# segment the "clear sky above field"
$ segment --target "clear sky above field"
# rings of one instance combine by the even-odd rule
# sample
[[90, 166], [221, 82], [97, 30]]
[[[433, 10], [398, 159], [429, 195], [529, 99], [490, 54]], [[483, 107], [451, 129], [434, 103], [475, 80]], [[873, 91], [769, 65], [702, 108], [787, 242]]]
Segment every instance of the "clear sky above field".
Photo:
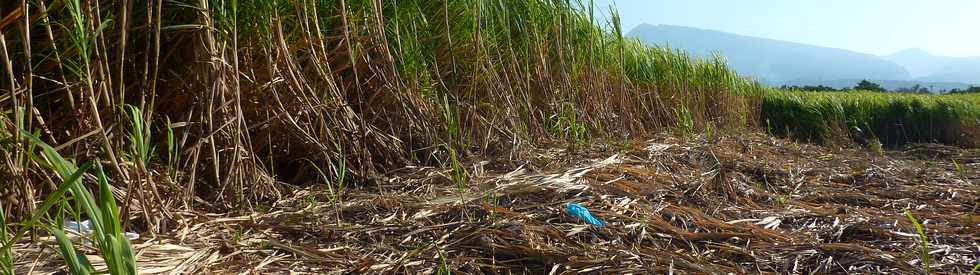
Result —
[[958, 56], [980, 56], [980, 0], [595, 0], [596, 6], [604, 9], [614, 2], [621, 14], [624, 30], [628, 31], [642, 23], [679, 25], [796, 42], [839, 48], [880, 55], [885, 55], [909, 48], [920, 48], [937, 55]]

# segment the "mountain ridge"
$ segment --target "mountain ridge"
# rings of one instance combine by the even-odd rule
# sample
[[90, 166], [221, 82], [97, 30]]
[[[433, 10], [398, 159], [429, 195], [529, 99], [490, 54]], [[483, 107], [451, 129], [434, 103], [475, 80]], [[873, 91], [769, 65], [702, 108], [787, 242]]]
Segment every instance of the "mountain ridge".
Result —
[[980, 83], [980, 57], [952, 57], [932, 54], [925, 50], [914, 48], [900, 51], [883, 57], [905, 67], [909, 70], [915, 80], [942, 82], [955, 82]]
[[741, 74], [758, 78], [762, 81], [773, 85], [798, 84], [819, 84], [834, 83], [837, 87], [842, 80], [865, 79], [887, 82], [892, 86], [899, 83], [919, 84], [923, 86], [938, 86], [951, 89], [967, 87], [971, 84], [980, 84], [980, 57], [946, 57], [934, 55], [922, 49], [906, 49], [887, 56], [874, 55], [851, 50], [812, 45], [798, 42], [736, 34], [715, 30], [664, 24], [659, 25], [641, 24], [629, 31], [628, 36], [637, 38], [648, 44], [676, 48], [698, 57], [707, 58], [714, 53], [722, 54], [732, 68]]

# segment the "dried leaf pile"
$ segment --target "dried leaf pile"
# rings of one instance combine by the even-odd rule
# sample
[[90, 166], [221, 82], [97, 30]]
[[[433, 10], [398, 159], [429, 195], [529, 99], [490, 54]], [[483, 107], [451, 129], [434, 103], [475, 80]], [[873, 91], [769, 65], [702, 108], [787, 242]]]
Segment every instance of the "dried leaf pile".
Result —
[[[578, 273], [645, 274], [684, 273], [881, 273], [912, 274], [922, 272], [918, 236], [903, 212], [907, 209], [926, 227], [932, 271], [966, 275], [980, 260], [980, 150], [919, 143], [881, 154], [858, 148], [834, 148], [794, 143], [761, 135], [738, 135], [708, 139], [664, 136], [649, 140], [568, 150], [536, 150], [525, 160], [487, 159], [467, 161], [471, 182], [464, 187], [452, 182], [452, 171], [429, 167], [408, 167], [378, 180], [353, 186], [336, 206], [327, 204], [325, 188], [307, 187], [257, 213], [239, 216], [201, 212], [174, 213], [180, 226], [169, 234], [136, 241], [141, 270], [148, 274], [206, 273], [251, 274], [436, 273], [444, 269], [456, 274], [507, 273], [559, 274]], [[60, 259], [47, 241], [17, 245], [17, 271], [50, 274], [59, 271]], [[610, 226], [603, 228], [590, 227], [563, 212], [567, 202], [579, 202]]]

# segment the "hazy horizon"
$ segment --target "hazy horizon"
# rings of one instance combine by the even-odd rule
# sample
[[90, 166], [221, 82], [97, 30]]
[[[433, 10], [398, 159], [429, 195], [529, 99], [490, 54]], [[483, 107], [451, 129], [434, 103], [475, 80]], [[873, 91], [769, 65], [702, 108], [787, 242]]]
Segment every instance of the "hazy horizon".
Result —
[[704, 0], [669, 1], [664, 0], [595, 0], [597, 13], [608, 14], [607, 9], [614, 2], [621, 16], [624, 33], [643, 23], [654, 25], [673, 25], [722, 31], [731, 33], [849, 50], [883, 56], [909, 49], [922, 49], [934, 55], [956, 57], [980, 56], [980, 34], [973, 13], [980, 10], [980, 1], [966, 0], [930, 1], [920, 0], [868, 0], [858, 1], [836, 0], [801, 0], [797, 1], [769, 0], [730, 1]]

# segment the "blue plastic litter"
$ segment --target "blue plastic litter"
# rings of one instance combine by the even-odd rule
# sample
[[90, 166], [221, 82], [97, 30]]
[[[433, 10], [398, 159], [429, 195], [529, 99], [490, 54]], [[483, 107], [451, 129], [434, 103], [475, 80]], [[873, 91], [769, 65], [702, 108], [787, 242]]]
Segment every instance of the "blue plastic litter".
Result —
[[566, 206], [566, 210], [569, 214], [579, 218], [589, 224], [598, 227], [604, 227], [605, 223], [597, 218], [591, 214], [589, 210], [583, 206], [577, 203], [568, 203]]

